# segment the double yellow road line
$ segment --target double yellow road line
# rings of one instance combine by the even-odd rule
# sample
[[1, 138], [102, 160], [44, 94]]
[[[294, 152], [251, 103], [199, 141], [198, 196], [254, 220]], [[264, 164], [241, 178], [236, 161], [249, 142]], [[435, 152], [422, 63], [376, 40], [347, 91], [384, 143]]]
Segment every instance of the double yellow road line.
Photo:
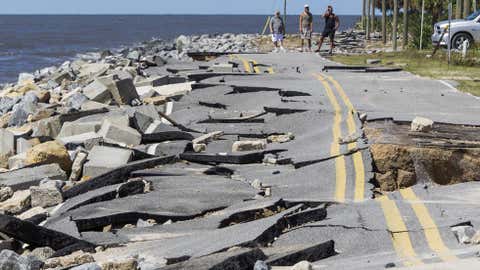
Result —
[[[255, 73], [260, 74], [263, 72], [262, 71], [259, 66], [257, 61], [249, 59], [247, 59], [238, 55], [230, 55], [230, 59], [232, 60], [236, 58], [237, 59], [241, 61], [243, 65], [246, 72], [249, 73]], [[274, 73], [274, 69], [271, 67], [266, 68], [266, 70], [267, 73], [272, 74]], [[252, 68], [253, 66], [253, 70]]]
[[[346, 118], [347, 127], [349, 135], [354, 134], [358, 132], [354, 116], [357, 114], [355, 110], [344, 90], [338, 82], [329, 76], [324, 76], [319, 74], [315, 77], [321, 82], [325, 89], [330, 102], [334, 110], [333, 129], [332, 127], [333, 139], [330, 151], [330, 156], [338, 156], [335, 158], [336, 178], [335, 200], [339, 202], [345, 202], [346, 198], [346, 191], [347, 181], [345, 156], [341, 154], [341, 146], [338, 139], [342, 138], [342, 124], [344, 115], [344, 111], [337, 99], [335, 92], [339, 95], [344, 105], [347, 109]], [[364, 200], [365, 195], [365, 175], [363, 159], [361, 151], [356, 151], [352, 156], [355, 173], [355, 180], [354, 201], [358, 202]], [[357, 148], [357, 142], [352, 142], [347, 145], [349, 150], [353, 150]]]
[[[325, 89], [328, 98], [333, 108], [334, 112], [333, 129], [332, 127], [333, 139], [330, 152], [331, 156], [335, 156], [336, 179], [335, 200], [344, 203], [345, 199], [347, 180], [345, 155], [341, 155], [341, 147], [337, 140], [342, 137], [342, 124], [345, 116], [346, 123], [349, 134], [357, 133], [355, 119], [356, 111], [341, 85], [332, 77], [319, 74], [315, 76], [321, 82]], [[388, 198], [388, 196], [383, 196], [377, 199], [383, 211], [388, 229], [391, 233], [391, 237], [394, 248], [397, 254], [402, 260], [406, 266], [418, 265], [423, 263], [422, 259], [418, 256], [413, 246], [408, 228], [403, 220], [402, 215], [395, 201]], [[457, 258], [448, 248], [443, 241], [436, 225], [427, 208], [416, 195], [412, 188], [408, 188], [400, 191], [402, 199], [411, 206], [416, 217], [420, 224], [429, 247], [441, 260], [446, 261], [456, 260]], [[354, 201], [357, 202], [364, 200], [365, 185], [365, 172], [363, 160], [361, 152], [355, 152], [352, 156], [355, 172], [355, 182]], [[347, 111], [346, 116], [337, 98], [337, 94], [341, 99], [343, 104]], [[357, 143], [351, 143], [347, 146], [349, 150], [353, 150], [357, 147]]]

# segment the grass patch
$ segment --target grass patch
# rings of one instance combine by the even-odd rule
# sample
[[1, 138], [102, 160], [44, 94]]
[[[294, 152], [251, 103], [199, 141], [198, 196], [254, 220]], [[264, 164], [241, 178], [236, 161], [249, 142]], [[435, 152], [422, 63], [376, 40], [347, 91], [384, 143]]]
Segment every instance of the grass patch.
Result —
[[339, 55], [331, 57], [334, 61], [349, 65], [366, 65], [366, 59], [381, 59], [381, 65], [386, 66], [399, 66], [410, 72], [424, 77], [428, 77], [438, 79], [457, 81], [459, 84], [457, 88], [462, 91], [478, 96], [480, 96], [480, 49], [472, 49], [464, 60], [458, 53], [452, 53], [452, 61], [450, 66], [448, 66], [446, 52], [440, 51], [433, 57], [426, 57], [432, 52], [411, 50], [396, 52], [379, 53], [366, 55]]

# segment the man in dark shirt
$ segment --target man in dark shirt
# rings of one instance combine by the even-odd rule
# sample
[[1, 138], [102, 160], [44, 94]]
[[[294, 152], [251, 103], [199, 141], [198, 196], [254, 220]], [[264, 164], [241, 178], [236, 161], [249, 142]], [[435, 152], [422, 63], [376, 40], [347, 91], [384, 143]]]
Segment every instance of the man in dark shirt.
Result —
[[325, 19], [325, 27], [320, 40], [319, 42], [319, 46], [317, 52], [320, 52], [322, 46], [325, 38], [326, 37], [328, 36], [330, 40], [330, 49], [329, 54], [333, 54], [334, 42], [335, 33], [338, 29], [340, 24], [339, 18], [333, 13], [333, 8], [332, 6], [328, 6], [327, 10], [324, 15], [321, 16]]

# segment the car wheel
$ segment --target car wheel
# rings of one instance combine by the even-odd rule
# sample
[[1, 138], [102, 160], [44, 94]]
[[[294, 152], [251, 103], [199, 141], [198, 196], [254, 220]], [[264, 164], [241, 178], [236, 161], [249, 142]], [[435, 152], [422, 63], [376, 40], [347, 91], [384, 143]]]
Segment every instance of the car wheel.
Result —
[[464, 41], [468, 40], [468, 47], [466, 48], [470, 47], [473, 41], [470, 35], [466, 33], [459, 33], [454, 36], [452, 42], [452, 49], [462, 50], [463, 45]]

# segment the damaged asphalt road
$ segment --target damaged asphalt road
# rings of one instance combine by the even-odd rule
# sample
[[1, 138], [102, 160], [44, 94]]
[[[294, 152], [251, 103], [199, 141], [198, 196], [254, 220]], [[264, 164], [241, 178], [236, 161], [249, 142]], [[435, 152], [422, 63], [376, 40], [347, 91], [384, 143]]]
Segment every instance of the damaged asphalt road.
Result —
[[[373, 145], [403, 145], [419, 147], [437, 147], [432, 143], [417, 144], [417, 138], [438, 142], [437, 137], [468, 141], [455, 150], [464, 151], [467, 145], [474, 154], [477, 148], [475, 132], [463, 133], [460, 124], [477, 126], [478, 101], [449, 88], [441, 82], [419, 78], [404, 72], [387, 72], [377, 75], [336, 70], [322, 71], [323, 66], [332, 62], [309, 53], [225, 55], [208, 62], [191, 62], [163, 68], [176, 82], [153, 86], [166, 78], [160, 77], [149, 87], [137, 83], [136, 90], [149, 105], [102, 106], [101, 110], [85, 110], [64, 123], [53, 136], [82, 160], [71, 160], [68, 174], [59, 162], [30, 168], [26, 166], [0, 174], [0, 181], [10, 197], [1, 202], [0, 230], [7, 238], [26, 244], [28, 250], [49, 246], [58, 257], [82, 250], [97, 264], [134, 260], [139, 269], [219, 269], [234, 266], [238, 269], [251, 269], [260, 260], [271, 266], [291, 266], [306, 259], [319, 269], [378, 269], [455, 261], [476, 256], [480, 239], [476, 232], [480, 224], [478, 205], [480, 187], [474, 179], [455, 180], [456, 185], [441, 185], [429, 171], [422, 171], [404, 156], [395, 152], [372, 154]], [[43, 211], [38, 212], [24, 191], [39, 192], [35, 186], [42, 187], [44, 179], [66, 181], [75, 177], [67, 187], [47, 194], [34, 201]], [[411, 133], [407, 125], [417, 116], [427, 117], [437, 122], [448, 122], [456, 127], [446, 130], [437, 124], [430, 133]], [[16, 130], [16, 139], [45, 138]], [[14, 228], [28, 228], [29, 233], [17, 233]], [[465, 104], [465, 112], [460, 111], [453, 104]], [[149, 96], [152, 87], [163, 94]], [[456, 175], [476, 175], [467, 170]]]

